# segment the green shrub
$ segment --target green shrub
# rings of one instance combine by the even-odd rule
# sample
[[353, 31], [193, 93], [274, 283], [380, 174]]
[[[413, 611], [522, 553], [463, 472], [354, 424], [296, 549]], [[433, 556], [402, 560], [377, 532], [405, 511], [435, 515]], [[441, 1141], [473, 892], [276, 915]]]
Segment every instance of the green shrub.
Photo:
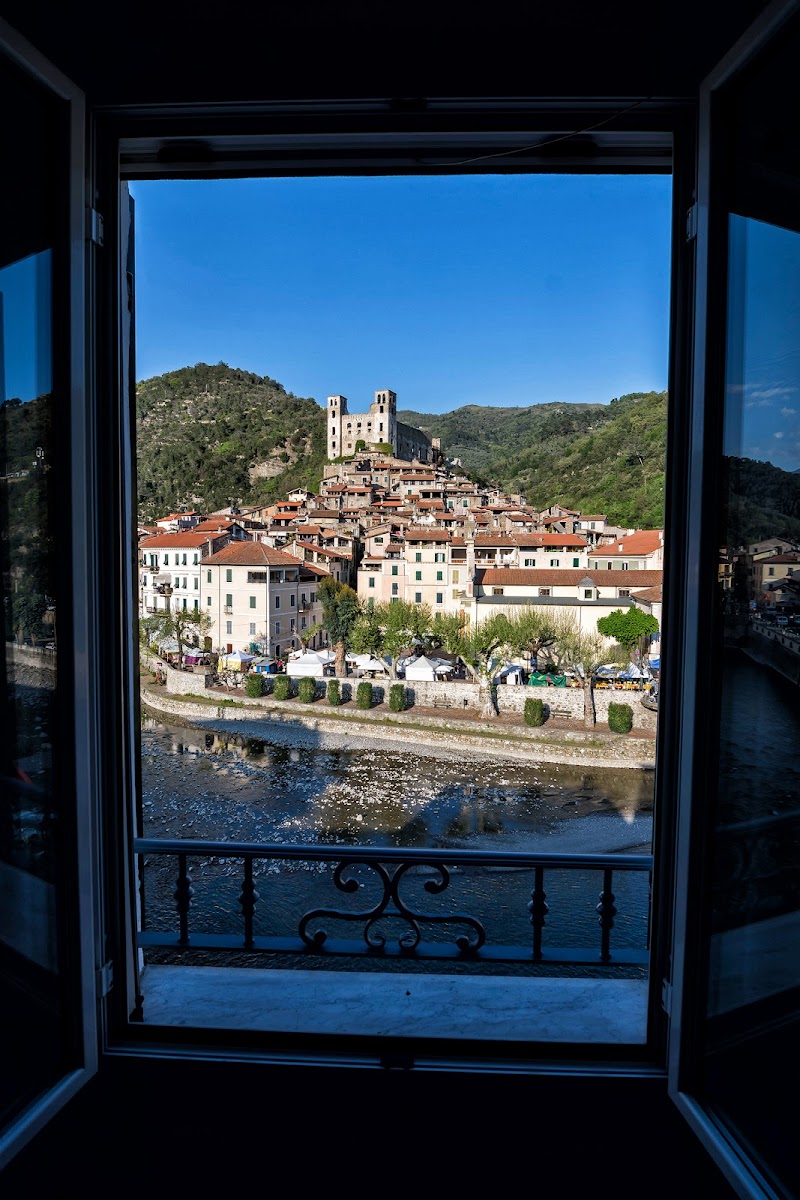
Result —
[[525, 724], [532, 727], [537, 727], [542, 726], [545, 720], [544, 701], [540, 698], [534, 698], [532, 697], [525, 700], [524, 709], [524, 716]]
[[290, 698], [292, 692], [291, 681], [289, 677], [285, 675], [277, 675], [274, 681], [273, 694], [276, 700], [285, 700]]
[[369, 709], [372, 705], [372, 684], [365, 680], [358, 684], [356, 692], [356, 704], [359, 709]]
[[315, 700], [316, 692], [316, 684], [314, 679], [310, 677], [305, 677], [300, 679], [298, 686], [298, 698], [305, 703], [311, 703]]
[[628, 704], [610, 702], [608, 708], [608, 724], [611, 731], [622, 734], [630, 733], [633, 725], [633, 708]]
[[390, 686], [389, 701], [389, 706], [392, 712], [403, 712], [406, 706], [405, 699], [405, 687], [401, 684], [397, 683]]
[[264, 693], [264, 686], [263, 675], [256, 673], [251, 673], [246, 676], [245, 681], [245, 687], [246, 695], [250, 698], [256, 698], [261, 697]]
[[331, 679], [328, 683], [327, 690], [327, 700], [329, 705], [334, 706], [338, 706], [341, 702], [341, 692], [339, 680], [335, 679]]

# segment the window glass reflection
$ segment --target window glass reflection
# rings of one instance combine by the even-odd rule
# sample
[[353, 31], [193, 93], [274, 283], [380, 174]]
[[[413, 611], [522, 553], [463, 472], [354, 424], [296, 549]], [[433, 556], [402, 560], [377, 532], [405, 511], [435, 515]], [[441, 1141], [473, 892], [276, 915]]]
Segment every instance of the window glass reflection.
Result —
[[795, 1053], [800, 973], [800, 706], [800, 325], [800, 234], [734, 215], [730, 218], [729, 297], [719, 595], [723, 618], [719, 781], [715, 819], [706, 1069], [708, 1093], [756, 1151], [779, 1168], [789, 1143], [775, 1091], [769, 1084], [776, 1060]]

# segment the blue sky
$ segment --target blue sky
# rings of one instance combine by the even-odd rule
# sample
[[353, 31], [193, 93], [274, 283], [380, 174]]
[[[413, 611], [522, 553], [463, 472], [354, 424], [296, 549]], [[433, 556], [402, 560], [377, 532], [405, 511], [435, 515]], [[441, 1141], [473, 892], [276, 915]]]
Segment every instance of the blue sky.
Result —
[[784, 470], [795, 471], [800, 468], [800, 234], [739, 215], [731, 217], [730, 296], [727, 350], [726, 411], [724, 453], [770, 462]]
[[465, 176], [425, 178], [411, 177], [137, 182], [131, 185], [136, 208], [137, 377], [141, 379], [197, 362], [220, 362], [270, 376], [296, 394], [324, 401], [328, 394], [343, 393], [357, 410], [382, 386], [397, 391], [399, 407], [439, 413], [467, 404], [520, 406], [549, 401], [605, 402], [625, 392], [665, 388], [667, 380], [671, 179], [667, 176]]

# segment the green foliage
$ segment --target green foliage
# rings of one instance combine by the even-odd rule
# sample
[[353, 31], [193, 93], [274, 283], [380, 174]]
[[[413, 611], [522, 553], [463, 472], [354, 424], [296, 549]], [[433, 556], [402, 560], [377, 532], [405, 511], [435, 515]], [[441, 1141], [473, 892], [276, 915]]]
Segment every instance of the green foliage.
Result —
[[406, 706], [405, 699], [405, 689], [403, 685], [398, 683], [390, 686], [389, 693], [389, 706], [392, 712], [400, 712], [404, 711]]
[[341, 686], [338, 679], [332, 679], [328, 681], [327, 692], [327, 701], [330, 706], [338, 706], [341, 702]]
[[257, 698], [264, 695], [264, 679], [262, 674], [256, 673], [249, 673], [245, 679], [245, 691], [247, 696], [251, 698]]
[[213, 626], [213, 622], [202, 609], [176, 607], [165, 610], [141, 620], [140, 625], [144, 630], [149, 643], [161, 644], [172, 637], [179, 644], [179, 662], [182, 661], [184, 651], [192, 645], [199, 645]]
[[529, 698], [525, 700], [524, 709], [524, 719], [527, 726], [538, 727], [544, 724], [545, 718], [544, 703], [542, 699], [538, 698]]
[[322, 605], [323, 612], [322, 625], [333, 643], [340, 643], [349, 649], [351, 634], [361, 612], [357, 594], [352, 588], [330, 577], [321, 579], [316, 593]]
[[278, 675], [274, 677], [273, 694], [274, 698], [282, 701], [291, 698], [292, 690], [291, 679], [285, 675]]
[[626, 610], [614, 610], [606, 616], [598, 619], [597, 624], [598, 631], [604, 635], [613, 639], [629, 653], [641, 640], [659, 631], [659, 626], [656, 618], [633, 605]]
[[723, 524], [727, 546], [734, 548], [764, 539], [777, 537], [789, 540], [800, 540], [800, 474], [783, 470], [767, 462], [726, 456], [723, 460], [723, 474], [721, 492], [725, 505]]
[[379, 452], [384, 454], [393, 455], [394, 452], [391, 444], [384, 442], [380, 442], [375, 444], [375, 450]]
[[626, 734], [631, 731], [633, 724], [633, 712], [632, 707], [628, 704], [610, 702], [608, 708], [608, 724], [611, 731], [620, 734]]
[[446, 414], [428, 415], [405, 410], [398, 412], [398, 419], [442, 438], [448, 454], [461, 458], [467, 471], [475, 476], [496, 481], [510, 491], [522, 491], [532, 505], [543, 507], [558, 502], [580, 511], [606, 514], [611, 522], [629, 527], [660, 528], [663, 524], [663, 502], [667, 393], [663, 392], [633, 393], [612, 400], [609, 404], [553, 403], [514, 408], [467, 406]]
[[316, 684], [313, 678], [307, 676], [300, 679], [298, 686], [298, 698], [305, 703], [311, 703], [315, 700], [316, 690]]
[[372, 706], [372, 697], [373, 699], [372, 684], [368, 681], [364, 680], [359, 683], [356, 690], [356, 706], [360, 709], [370, 709]]
[[[233, 500], [243, 503], [262, 503], [281, 497], [296, 486], [318, 487], [326, 457], [324, 410], [312, 399], [295, 397], [276, 381], [220, 363], [214, 366], [201, 363], [140, 382], [137, 386], [137, 464], [140, 516], [147, 521], [183, 505], [211, 510], [227, 506]], [[251, 468], [263, 463], [283, 469], [266, 478], [250, 474]]]
[[386, 616], [384, 606], [375, 605], [374, 601], [369, 600], [353, 626], [350, 639], [350, 648], [354, 653], [380, 656], [383, 652], [384, 638], [383, 627]]
[[359, 453], [366, 450], [367, 444], [365, 440], [361, 439], [357, 439], [355, 446], [355, 452]]

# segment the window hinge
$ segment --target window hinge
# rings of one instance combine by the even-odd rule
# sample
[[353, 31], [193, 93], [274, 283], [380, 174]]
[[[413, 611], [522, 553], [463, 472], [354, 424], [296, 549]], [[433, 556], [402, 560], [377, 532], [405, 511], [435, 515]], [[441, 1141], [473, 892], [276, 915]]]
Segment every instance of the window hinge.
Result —
[[97, 998], [101, 999], [108, 995], [113, 984], [113, 964], [110, 960], [96, 971], [96, 990]]
[[695, 239], [697, 235], [697, 221], [698, 217], [697, 210], [697, 205], [694, 204], [688, 208], [686, 214], [685, 239], [687, 243]]
[[104, 220], [102, 215], [94, 208], [87, 208], [87, 223], [86, 236], [88, 240], [99, 247], [104, 246]]
[[672, 1006], [672, 995], [673, 991], [671, 983], [666, 979], [662, 980], [661, 1002], [663, 1011], [669, 1016], [671, 1016]]

